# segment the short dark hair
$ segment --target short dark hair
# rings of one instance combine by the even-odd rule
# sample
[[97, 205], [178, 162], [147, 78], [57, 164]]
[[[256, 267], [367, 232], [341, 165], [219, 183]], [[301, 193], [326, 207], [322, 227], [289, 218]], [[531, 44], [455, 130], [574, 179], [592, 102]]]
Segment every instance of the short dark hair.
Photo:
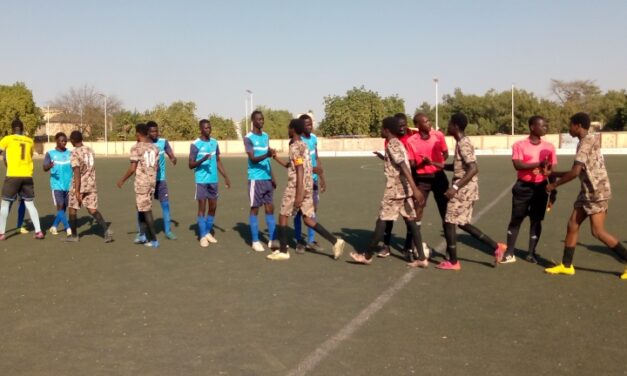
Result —
[[574, 114], [570, 119], [570, 123], [573, 124], [578, 124], [583, 128], [587, 130], [590, 126], [591, 122], [590, 118], [588, 114], [583, 112], [581, 112]]
[[135, 128], [136, 132], [143, 136], [147, 136], [148, 134], [149, 127], [147, 124], [143, 123], [140, 123], [135, 126]]
[[254, 116], [258, 114], [262, 115], [263, 117], [263, 115], [262, 111], [258, 110], [254, 110], [251, 114], [250, 119], [253, 120]]
[[148, 128], [157, 128], [158, 126], [157, 122], [156, 122], [152, 120], [151, 120], [146, 123], [146, 124]]
[[530, 117], [528, 121], [528, 125], [531, 126], [536, 123], [536, 122], [541, 120], [545, 120], [545, 118], [543, 116], [535, 115], [531, 117]]
[[199, 122], [199, 128], [203, 128], [201, 127], [205, 124], [209, 124], [210, 126], [210, 121], [206, 119], [201, 119]]
[[54, 139], [57, 140], [61, 137], [65, 137], [67, 138], [66, 134], [63, 132], [59, 132], [55, 134]]
[[407, 117], [405, 113], [397, 113], [393, 116], [398, 119], [407, 121]]
[[73, 142], [82, 142], [83, 140], [83, 136], [81, 132], [77, 130], [73, 131], [72, 131], [70, 135], [70, 140]]
[[428, 117], [427, 115], [421, 112], [417, 112], [413, 117], [412, 120], [415, 125], [420, 117]]
[[11, 124], [11, 128], [14, 129], [19, 128], [22, 132], [24, 128], [23, 122], [19, 119], [19, 115], [17, 114], [16, 114], [14, 119]]
[[299, 116], [299, 119], [304, 120], [312, 120], [311, 116], [310, 116], [307, 114], [303, 114]]
[[387, 129], [391, 133], [396, 136], [399, 136], [401, 133], [399, 117], [391, 116], [383, 119], [382, 123], [382, 127], [383, 129]]
[[304, 120], [299, 118], [300, 119], [292, 119], [289, 124], [289, 129], [293, 129], [296, 134], [300, 135], [304, 133], [305, 126], [305, 122]]
[[468, 123], [468, 120], [465, 114], [464, 114], [460, 112], [452, 115], [450, 119], [450, 122], [456, 125], [462, 131], [464, 131]]

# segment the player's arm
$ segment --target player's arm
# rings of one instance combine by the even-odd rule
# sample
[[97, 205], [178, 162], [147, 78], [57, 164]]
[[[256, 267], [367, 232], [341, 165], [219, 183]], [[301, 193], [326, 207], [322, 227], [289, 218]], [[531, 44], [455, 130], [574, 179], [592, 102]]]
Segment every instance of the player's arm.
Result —
[[379, 159], [384, 160], [384, 155], [379, 151], [373, 151], [373, 154], [379, 158]]
[[73, 172], [74, 180], [73, 178], [74, 186], [74, 192], [78, 202], [81, 203], [81, 193], [80, 195], [81, 183], [80, 168], [79, 166], [75, 166], [74, 168], [73, 166]]
[[424, 195], [418, 189], [414, 182], [412, 174], [408, 167], [407, 167], [405, 163], [400, 163], [401, 173], [404, 175], [407, 180], [413, 193], [413, 197], [415, 201], [421, 203], [421, 205], [424, 201]]
[[123, 176], [117, 181], [116, 185], [120, 188], [122, 187], [125, 182], [129, 178], [135, 173], [137, 166], [138, 161], [131, 161], [131, 162], [127, 170]]
[[[466, 185], [474, 176], [478, 174], [479, 170], [476, 162], [469, 162], [468, 165], [468, 170], [464, 176], [464, 177], [458, 180], [446, 191], [445, 195], [450, 199], [451, 199], [456, 195], [457, 191]], [[456, 190], [454, 186], [458, 187]]]
[[221, 174], [225, 181], [225, 185], [228, 190], [231, 186], [231, 182], [222, 163], [219, 153], [216, 157], [217, 161], [217, 165], [219, 173]]
[[423, 156], [423, 165], [430, 165], [435, 166], [441, 169], [444, 169], [445, 164], [443, 163], [435, 162], [430, 159], [430, 158], [425, 156], [424, 158]]
[[169, 159], [173, 165], [176, 165], [177, 161], [177, 159], [168, 141], [165, 141], [165, 145], [164, 150]]
[[303, 182], [304, 174], [304, 170], [303, 166], [301, 161], [301, 163], [295, 163], [296, 179], [296, 193], [294, 205], [295, 208], [300, 208], [304, 199], [304, 186]]
[[191, 145], [190, 150], [188, 165], [189, 169], [194, 169], [196, 168], [211, 157], [211, 153], [208, 153], [204, 155], [201, 159], [197, 160], [196, 160], [198, 153], [198, 149], [195, 145]]
[[46, 172], [50, 170], [54, 165], [54, 162], [52, 161], [48, 152], [46, 152], [43, 165], [43, 171]]
[[285, 162], [278, 157], [279, 156], [275, 154], [273, 157], [274, 161], [275, 161], [279, 164], [285, 168], [289, 168], [291, 161]]
[[318, 174], [320, 192], [323, 193], [326, 191], [326, 182], [324, 174], [324, 170], [322, 166], [321, 160], [318, 155], [318, 152], [317, 145], [315, 151], [316, 155], [316, 159], [317, 167], [318, 171], [313, 171]]
[[575, 161], [572, 166], [571, 170], [564, 172], [552, 172], [550, 176], [557, 179], [554, 183], [548, 184], [546, 188], [547, 192], [551, 192], [559, 186], [567, 183], [578, 177], [580, 174], [583, 166], [579, 161]]
[[264, 160], [273, 156], [274, 150], [269, 147], [268, 146], [268, 151], [264, 154], [258, 156], [254, 156], [254, 147], [251, 140], [247, 137], [245, 137], [244, 140], [245, 150], [249, 160], [253, 163], [258, 163]]
[[270, 171], [271, 179], [271, 183], [274, 189], [276, 189], [277, 186], [275, 177], [273, 169], [271, 167]]
[[513, 165], [516, 170], [530, 170], [538, 168], [544, 168], [546, 165], [546, 161], [544, 161], [529, 163], [524, 162], [521, 160], [517, 159], [513, 159], [512, 161]]

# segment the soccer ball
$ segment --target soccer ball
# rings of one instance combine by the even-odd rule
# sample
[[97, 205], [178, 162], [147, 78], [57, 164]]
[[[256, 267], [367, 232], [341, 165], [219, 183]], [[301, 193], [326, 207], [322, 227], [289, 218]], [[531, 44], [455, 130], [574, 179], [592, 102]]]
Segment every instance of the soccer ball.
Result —
[[422, 245], [424, 254], [427, 259], [431, 257], [430, 256], [431, 251], [429, 247], [426, 242], [423, 242]]

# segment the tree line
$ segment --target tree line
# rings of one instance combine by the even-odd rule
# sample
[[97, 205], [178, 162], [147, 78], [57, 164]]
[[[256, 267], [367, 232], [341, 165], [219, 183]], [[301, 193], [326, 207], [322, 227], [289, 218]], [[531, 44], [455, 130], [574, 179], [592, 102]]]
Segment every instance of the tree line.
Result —
[[[622, 131], [627, 123], [627, 92], [623, 89], [604, 92], [592, 81], [571, 81], [551, 80], [552, 99], [540, 98], [533, 93], [519, 88], [514, 93], [515, 109], [514, 113], [516, 134], [525, 133], [527, 128], [527, 119], [533, 115], [540, 114], [549, 120], [550, 132], [567, 132], [569, 116], [578, 111], [588, 112], [593, 120], [602, 123], [604, 131]], [[316, 132], [323, 136], [378, 136], [382, 119], [393, 114], [407, 112], [404, 100], [397, 95], [383, 97], [378, 93], [362, 86], [350, 89], [343, 95], [329, 95], [324, 98], [325, 117], [320, 123]], [[173, 140], [188, 140], [196, 137], [199, 118], [196, 114], [196, 103], [189, 101], [178, 101], [168, 104], [160, 104], [143, 112], [133, 111], [123, 108], [121, 101], [114, 96], [106, 96], [109, 140], [132, 140], [134, 136], [134, 125], [149, 120], [157, 121], [163, 136]], [[490, 90], [482, 95], [466, 94], [459, 88], [452, 93], [444, 95], [438, 107], [439, 123], [443, 127], [452, 113], [462, 111], [469, 117], [468, 135], [486, 135], [511, 132], [511, 91]], [[50, 122], [67, 123], [84, 132], [89, 140], [101, 139], [104, 134], [105, 96], [92, 86], [85, 85], [79, 88], [70, 88], [51, 102], [50, 107], [55, 109], [55, 115]], [[23, 83], [19, 82], [12, 85], [0, 85], [0, 135], [10, 134], [10, 123], [17, 114], [21, 117], [28, 134], [34, 134], [37, 128], [45, 123], [45, 113], [34, 102], [31, 90]], [[214, 138], [223, 139], [235, 139], [246, 132], [247, 119], [240, 119], [237, 123], [232, 119], [215, 114], [209, 114], [205, 117], [211, 120]], [[264, 129], [271, 138], [287, 138], [286, 125], [293, 116], [289, 111], [262, 107], [256, 108], [264, 112], [265, 122]], [[419, 112], [426, 113], [435, 123], [435, 107], [425, 101], [409, 115]]]

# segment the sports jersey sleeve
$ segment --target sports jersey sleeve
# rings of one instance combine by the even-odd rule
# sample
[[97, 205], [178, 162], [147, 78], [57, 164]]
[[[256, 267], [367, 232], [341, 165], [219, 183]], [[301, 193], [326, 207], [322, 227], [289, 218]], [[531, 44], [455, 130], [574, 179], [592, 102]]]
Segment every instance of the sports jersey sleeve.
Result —
[[254, 150], [252, 142], [249, 137], [245, 137], [244, 140], [245, 151], [248, 153], [252, 153]]
[[216, 146], [215, 153], [216, 157], [220, 156], [220, 152], [219, 145], [216, 141]]
[[72, 151], [71, 155], [70, 162], [72, 168], [79, 167], [80, 167], [80, 159], [77, 151], [75, 150], [76, 151]]
[[133, 163], [137, 163], [141, 159], [141, 155], [139, 155], [139, 152], [136, 144], [135, 146], [131, 147], [130, 152], [130, 161]]
[[460, 156], [465, 164], [475, 163], [476, 161], [476, 156], [475, 154], [473, 145], [468, 141], [464, 142], [461, 142], [459, 145]]
[[512, 160], [524, 160], [522, 149], [519, 144], [520, 143], [514, 143], [512, 147]]
[[590, 156], [592, 149], [592, 143], [588, 141], [591, 139], [586, 137], [587, 138], [583, 138], [580, 142], [580, 145], [577, 151], [575, 158], [575, 163], [580, 163], [578, 164], [586, 165], [590, 158]]
[[171, 146], [167, 140], [166, 139], [164, 146], [164, 151], [168, 154], [172, 154], [173, 152], [173, 148], [172, 150]]
[[190, 147], [189, 159], [191, 162], [195, 162], [199, 151], [195, 144], [191, 144]]
[[9, 143], [9, 136], [4, 136], [0, 141], [0, 149], [5, 150], [7, 147]]
[[294, 166], [301, 166], [303, 165], [305, 161], [305, 157], [306, 153], [309, 153], [308, 147], [303, 143], [294, 147], [293, 148], [292, 159]]
[[49, 165], [51, 162], [51, 158], [49, 152], [46, 152], [44, 159], [44, 165]]
[[401, 142], [397, 139], [389, 142], [387, 148], [390, 159], [395, 165], [399, 165], [405, 162], [405, 154], [403, 151], [403, 147]]

